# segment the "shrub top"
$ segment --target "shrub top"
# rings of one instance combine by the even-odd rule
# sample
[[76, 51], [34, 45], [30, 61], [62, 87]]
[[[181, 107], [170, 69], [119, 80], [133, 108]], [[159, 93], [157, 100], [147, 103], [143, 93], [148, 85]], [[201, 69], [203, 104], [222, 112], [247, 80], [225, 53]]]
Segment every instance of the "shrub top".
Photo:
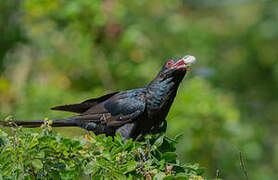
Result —
[[142, 142], [138, 142], [131, 139], [125, 142], [118, 133], [114, 138], [101, 135], [97, 136], [91, 133], [84, 137], [74, 138], [69, 138], [53, 133], [51, 126], [46, 122], [41, 130], [24, 130], [19, 127], [12, 129], [12, 134], [10, 135], [0, 130], [0, 179], [71, 179], [90, 177], [94, 179], [175, 179], [202, 179], [203, 170], [196, 165], [182, 164], [177, 159], [177, 155], [175, 151], [175, 147], [180, 136], [178, 136], [173, 139], [169, 138], [162, 133], [146, 136]]

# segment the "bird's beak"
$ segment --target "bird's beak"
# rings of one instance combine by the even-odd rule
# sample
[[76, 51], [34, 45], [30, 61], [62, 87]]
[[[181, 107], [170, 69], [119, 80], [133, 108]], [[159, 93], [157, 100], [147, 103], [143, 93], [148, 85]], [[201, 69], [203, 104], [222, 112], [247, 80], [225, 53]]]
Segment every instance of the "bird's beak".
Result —
[[193, 56], [188, 55], [186, 56], [185, 56], [175, 63], [172, 67], [173, 68], [177, 69], [181, 69], [185, 70], [193, 64], [196, 63], [196, 58]]

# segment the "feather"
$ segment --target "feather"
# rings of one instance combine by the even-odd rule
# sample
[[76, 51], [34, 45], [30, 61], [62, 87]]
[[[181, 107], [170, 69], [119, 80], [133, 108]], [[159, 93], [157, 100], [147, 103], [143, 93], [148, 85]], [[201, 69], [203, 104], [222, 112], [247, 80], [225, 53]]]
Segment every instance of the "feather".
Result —
[[114, 93], [107, 94], [98, 98], [94, 98], [84, 101], [81, 103], [58, 106], [51, 108], [51, 110], [55, 110], [66, 111], [78, 113], [83, 113], [92, 107], [110, 98], [119, 92], [112, 92]]

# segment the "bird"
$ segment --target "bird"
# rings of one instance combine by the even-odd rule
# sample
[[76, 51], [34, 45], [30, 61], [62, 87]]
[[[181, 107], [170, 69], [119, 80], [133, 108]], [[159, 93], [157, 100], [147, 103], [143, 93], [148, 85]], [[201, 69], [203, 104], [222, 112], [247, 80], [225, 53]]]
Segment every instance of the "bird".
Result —
[[[118, 133], [126, 140], [131, 138], [135, 139], [140, 136], [153, 133], [160, 128], [163, 123], [166, 123], [166, 118], [172, 104], [176, 96], [178, 88], [189, 68], [196, 62], [196, 57], [189, 55], [187, 55], [181, 58], [168, 58], [157, 75], [151, 82], [142, 88], [128, 90], [120, 92], [113, 92], [97, 98], [93, 98], [79, 103], [52, 107], [51, 110], [65, 111], [77, 113], [77, 115], [62, 119], [51, 119], [52, 128], [53, 127], [78, 126], [88, 131], [93, 131], [96, 135], [103, 134], [107, 136], [114, 136]], [[40, 127], [44, 122], [44, 120], [14, 120], [13, 123], [17, 125], [29, 128]], [[7, 126], [11, 124], [1, 120], [0, 124]]]

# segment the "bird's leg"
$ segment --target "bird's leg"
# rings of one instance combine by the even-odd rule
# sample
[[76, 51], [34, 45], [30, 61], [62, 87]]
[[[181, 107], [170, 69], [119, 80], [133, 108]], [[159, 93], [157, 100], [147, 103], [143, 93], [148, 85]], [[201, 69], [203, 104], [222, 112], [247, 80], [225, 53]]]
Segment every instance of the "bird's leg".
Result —
[[[116, 130], [117, 133], [120, 133], [123, 138], [125, 142], [130, 138], [131, 138], [134, 132], [136, 125], [135, 123], [128, 123], [124, 125]], [[146, 157], [143, 149], [142, 148], [138, 148], [139, 153], [142, 155], [144, 163], [146, 161]]]
[[116, 132], [117, 133], [121, 134], [121, 135], [125, 142], [129, 140], [131, 138], [135, 128], [135, 123], [128, 123], [124, 125], [117, 129]]
[[114, 128], [112, 127], [101, 124], [97, 124], [93, 122], [92, 122], [88, 123], [86, 130], [87, 129], [88, 131], [92, 131], [96, 134], [104, 134], [108, 136], [113, 136], [115, 132]]
[[81, 127], [87, 130], [88, 131], [93, 131], [96, 135], [100, 134], [104, 134], [108, 136], [113, 136], [115, 132], [115, 129], [112, 127], [101, 124], [99, 124], [92, 122], [86, 123], [88, 122], [81, 121], [77, 124]]

